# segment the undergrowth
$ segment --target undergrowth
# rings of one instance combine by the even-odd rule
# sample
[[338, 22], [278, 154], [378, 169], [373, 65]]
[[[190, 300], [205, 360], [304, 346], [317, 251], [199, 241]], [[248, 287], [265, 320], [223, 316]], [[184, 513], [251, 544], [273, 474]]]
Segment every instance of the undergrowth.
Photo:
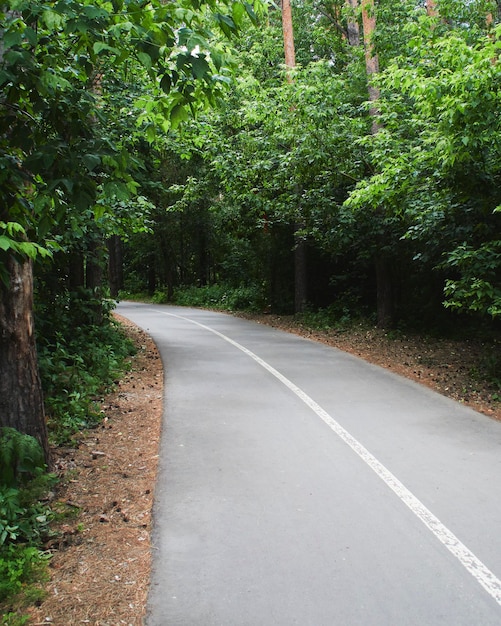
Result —
[[22, 609], [44, 598], [44, 591], [41, 585], [47, 578], [47, 568], [48, 556], [43, 550], [43, 543], [50, 535], [50, 522], [54, 516], [44, 498], [56, 478], [47, 472], [43, 460], [43, 452], [38, 442], [33, 437], [20, 433], [12, 428], [5, 427], [0, 429], [0, 608], [2, 614], [2, 626], [18, 626], [27, 622]]
[[54, 445], [69, 444], [75, 435], [81, 430], [94, 427], [101, 421], [99, 402], [102, 396], [120, 376], [126, 367], [127, 358], [134, 354], [134, 346], [117, 323], [107, 313], [100, 324], [88, 324], [76, 326], [63, 316], [59, 323], [39, 334], [38, 344], [40, 371], [45, 398], [45, 404], [51, 441]]
[[[134, 352], [134, 347], [120, 326], [111, 316], [111, 303], [104, 301], [99, 308], [81, 293], [79, 297], [60, 296], [49, 304], [39, 299], [37, 309], [37, 344], [40, 370], [50, 437], [52, 446], [71, 444], [82, 430], [95, 426], [102, 420], [99, 405], [102, 396], [119, 379], [126, 368], [128, 359]], [[25, 608], [42, 600], [44, 593], [42, 584], [47, 577], [48, 554], [42, 548], [51, 535], [50, 522], [61, 514], [51, 509], [46, 496], [55, 482], [55, 476], [47, 473], [42, 450], [36, 439], [10, 428], [2, 428], [0, 432], [0, 613], [2, 626], [20, 626], [26, 622]]]
[[[173, 303], [183, 306], [189, 306], [215, 308], [223, 310], [234, 311], [243, 310], [255, 312], [262, 311], [266, 306], [263, 290], [256, 286], [244, 286], [234, 287], [223, 284], [214, 284], [199, 287], [193, 286], [180, 287], [174, 290]], [[163, 301], [164, 294], [158, 291], [153, 297], [153, 301]]]

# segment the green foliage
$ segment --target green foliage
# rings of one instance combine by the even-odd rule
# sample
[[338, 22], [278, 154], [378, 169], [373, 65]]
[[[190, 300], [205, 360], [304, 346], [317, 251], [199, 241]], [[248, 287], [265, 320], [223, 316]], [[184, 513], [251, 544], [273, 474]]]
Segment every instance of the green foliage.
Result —
[[296, 319], [303, 325], [309, 328], [326, 331], [334, 329], [338, 331], [352, 326], [361, 319], [361, 307], [359, 302], [351, 297], [350, 294], [341, 294], [338, 300], [328, 307], [315, 310], [308, 310], [303, 313], [296, 315]]
[[20, 615], [14, 612], [5, 613], [2, 617], [2, 623], [1, 621], [2, 626], [23, 626], [28, 623], [29, 619], [29, 615]]
[[[19, 542], [37, 546], [41, 539], [47, 536], [49, 531], [49, 523], [53, 516], [49, 508], [36, 500], [42, 493], [38, 487], [34, 493], [33, 487], [29, 489], [25, 488], [18, 489], [0, 486], [0, 546], [7, 544]], [[43, 482], [46, 490], [49, 478]]]
[[[42, 449], [35, 439], [10, 428], [2, 428], [0, 432], [0, 609], [9, 610], [15, 604], [27, 604], [40, 598], [43, 592], [37, 584], [46, 579], [47, 556], [40, 551], [39, 547], [50, 534], [49, 525], [54, 516], [49, 506], [41, 500], [55, 480], [54, 476], [44, 473], [45, 468]], [[22, 624], [24, 618], [14, 611], [10, 616], [6, 612], [2, 624]]]
[[[37, 549], [23, 544], [11, 544], [0, 548], [0, 609], [6, 609], [3, 624], [18, 624], [23, 623], [22, 618], [13, 612], [9, 617], [7, 613], [17, 605], [26, 605], [43, 597], [43, 592], [38, 585], [48, 579], [46, 571], [48, 556]], [[23, 599], [18, 598], [22, 593]]]
[[[71, 327], [72, 317], [63, 309], [51, 321], [51, 328], [47, 323], [41, 324], [42, 332], [38, 341], [40, 370], [44, 392], [50, 435], [55, 444], [67, 443], [78, 431], [97, 425], [101, 419], [98, 403], [102, 393], [111, 386], [126, 366], [126, 360], [134, 351], [132, 344], [125, 336], [119, 325], [109, 320], [98, 326]], [[72, 305], [74, 315], [75, 304], [73, 300]]]
[[234, 288], [227, 285], [214, 284], [209, 286], [201, 287], [192, 286], [190, 287], [182, 287], [175, 290], [173, 301], [179, 305], [221, 309], [235, 311], [239, 310], [260, 311], [265, 308], [265, 301], [263, 292], [255, 287], [240, 287]]
[[15, 428], [3, 427], [0, 430], [0, 485], [8, 487], [15, 487], [24, 483], [45, 468], [43, 449], [35, 438], [19, 432]]
[[445, 290], [446, 299], [445, 306], [453, 309], [488, 315], [492, 317], [501, 317], [501, 280], [499, 276], [501, 268], [501, 241], [497, 240], [483, 244], [479, 248], [475, 249], [465, 244], [459, 246], [448, 255], [446, 263], [449, 267], [457, 268], [460, 272], [462, 278], [454, 280], [450, 279], [446, 281]]

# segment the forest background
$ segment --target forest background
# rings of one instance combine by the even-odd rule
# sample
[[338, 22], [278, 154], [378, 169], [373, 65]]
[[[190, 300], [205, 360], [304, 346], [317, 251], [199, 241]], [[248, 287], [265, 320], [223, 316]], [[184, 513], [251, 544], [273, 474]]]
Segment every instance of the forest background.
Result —
[[94, 404], [104, 386], [111, 385], [131, 348], [109, 316], [115, 298], [147, 295], [155, 301], [295, 315], [321, 325], [339, 327], [359, 321], [391, 330], [485, 338], [495, 348], [489, 352], [489, 375], [500, 387], [499, 327], [501, 316], [501, 129], [500, 8], [496, 2], [476, 0], [345, 2], [309, 0], [293, 3], [295, 63], [285, 64], [281, 9], [273, 4], [187, 0], [163, 2], [10, 0], [0, 10], [0, 407], [2, 479], [0, 490], [0, 562], [0, 602], [22, 588], [31, 566], [41, 560], [39, 548], [53, 513], [25, 491], [35, 475], [43, 490], [50, 478], [37, 469], [50, 465], [50, 445], [66, 445], [100, 418]]

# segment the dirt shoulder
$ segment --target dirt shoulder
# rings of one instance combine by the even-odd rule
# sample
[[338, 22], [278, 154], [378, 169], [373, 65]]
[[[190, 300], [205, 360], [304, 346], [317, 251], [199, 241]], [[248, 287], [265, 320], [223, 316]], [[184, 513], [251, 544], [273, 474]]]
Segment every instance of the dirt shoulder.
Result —
[[[157, 466], [162, 411], [163, 381], [162, 363], [153, 341], [141, 330], [124, 318], [119, 318], [138, 347], [131, 372], [125, 376], [114, 393], [104, 398], [102, 406], [104, 421], [100, 427], [87, 433], [76, 450], [57, 450], [58, 471], [65, 477], [55, 499], [67, 510], [74, 509], [75, 515], [60, 524], [60, 537], [48, 547], [53, 554], [50, 569], [51, 576], [46, 600], [31, 612], [30, 624], [114, 626], [124, 625], [137, 626], [143, 624], [151, 565], [151, 515]], [[466, 404], [492, 418], [501, 420], [501, 404], [492, 385], [482, 382], [478, 375], [486, 355], [493, 347], [479, 343], [424, 339], [419, 337], [390, 337], [381, 330], [360, 327], [343, 332], [311, 331], [297, 324], [292, 318], [269, 315], [253, 315], [245, 317], [331, 345], [421, 383]]]
[[76, 450], [54, 450], [57, 461], [56, 470], [64, 476], [54, 504], [67, 511], [73, 509], [75, 514], [59, 526], [60, 537], [48, 546], [52, 554], [47, 599], [31, 612], [30, 624], [114, 626], [123, 625], [139, 626], [143, 622], [151, 565], [151, 516], [157, 467], [163, 401], [163, 368], [156, 346], [148, 335], [124, 318], [119, 318], [138, 349], [131, 370], [118, 385], [115, 392], [105, 397], [102, 404], [103, 424], [87, 433]]
[[340, 349], [403, 376], [425, 385], [494, 419], [501, 420], [501, 390], [494, 383], [486, 381], [485, 373], [493, 359], [501, 353], [501, 342], [485, 342], [473, 340], [449, 340], [387, 332], [381, 329], [361, 325], [341, 330], [312, 330], [301, 325], [291, 316], [242, 314], [242, 316]]

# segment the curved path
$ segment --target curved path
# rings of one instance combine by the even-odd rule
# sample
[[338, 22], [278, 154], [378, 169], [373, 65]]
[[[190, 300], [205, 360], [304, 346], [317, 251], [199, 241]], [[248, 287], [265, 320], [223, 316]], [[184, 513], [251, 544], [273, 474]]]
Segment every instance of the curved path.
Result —
[[501, 424], [414, 383], [333, 348], [225, 314], [170, 306], [121, 303], [117, 311], [149, 332], [159, 347], [165, 366], [165, 413], [154, 517], [154, 563], [146, 626], [432, 626], [499, 626], [501, 622]]

